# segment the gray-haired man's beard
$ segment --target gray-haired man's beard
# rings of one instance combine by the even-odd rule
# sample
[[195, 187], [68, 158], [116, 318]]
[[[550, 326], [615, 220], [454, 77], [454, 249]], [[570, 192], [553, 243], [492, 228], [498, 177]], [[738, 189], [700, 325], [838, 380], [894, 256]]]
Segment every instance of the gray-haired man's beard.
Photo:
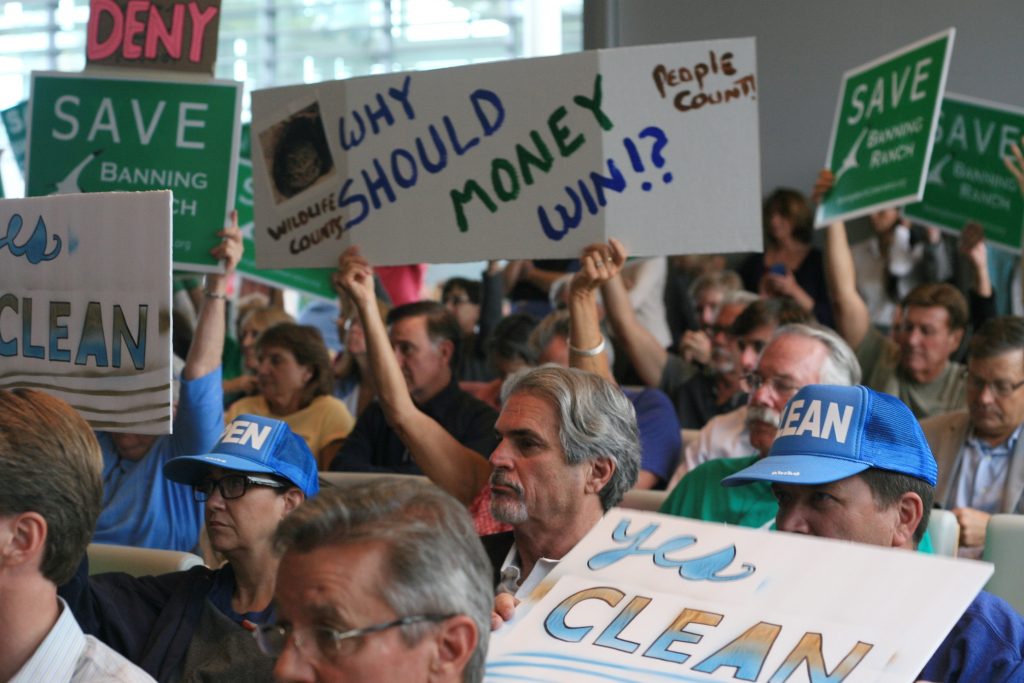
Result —
[[508, 479], [503, 470], [494, 470], [490, 478], [491, 485], [508, 487], [516, 493], [514, 498], [510, 495], [502, 494], [496, 495], [492, 492], [490, 503], [491, 514], [497, 521], [513, 525], [524, 523], [528, 520], [528, 512], [525, 501], [525, 496], [522, 487]]
[[768, 424], [776, 428], [780, 427], [781, 421], [781, 414], [768, 406], [752, 405], [747, 408], [746, 422], [748, 425], [752, 422], [760, 422]]

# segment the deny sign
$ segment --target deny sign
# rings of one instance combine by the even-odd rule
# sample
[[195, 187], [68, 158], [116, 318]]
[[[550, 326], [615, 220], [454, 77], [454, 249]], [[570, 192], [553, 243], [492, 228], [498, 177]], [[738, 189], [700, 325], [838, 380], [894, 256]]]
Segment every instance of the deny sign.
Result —
[[218, 81], [204, 84], [95, 78], [55, 73], [33, 73], [26, 194], [30, 196], [86, 192], [168, 189], [174, 191], [174, 266], [184, 269], [212, 271], [218, 267], [208, 252], [220, 240], [216, 235], [234, 201], [234, 195], [241, 83]]

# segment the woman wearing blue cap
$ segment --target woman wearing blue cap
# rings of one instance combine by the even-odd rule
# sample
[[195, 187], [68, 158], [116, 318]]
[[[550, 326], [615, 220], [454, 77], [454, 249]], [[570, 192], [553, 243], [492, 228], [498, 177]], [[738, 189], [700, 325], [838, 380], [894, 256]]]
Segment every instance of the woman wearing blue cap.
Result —
[[214, 570], [204, 567], [153, 577], [134, 577], [122, 573], [90, 576], [85, 561], [74, 579], [59, 590], [86, 632], [95, 635], [161, 681], [207, 681], [270, 680], [273, 661], [260, 653], [250, 632], [258, 625], [273, 620], [272, 600], [278, 560], [273, 548], [273, 535], [279, 521], [319, 491], [315, 458], [303, 440], [282, 421], [251, 415], [240, 415], [228, 425], [222, 437], [209, 453], [175, 458], [165, 463], [164, 474], [168, 479], [191, 486], [195, 500], [204, 504], [206, 525], [212, 547], [229, 560], [223, 567]]

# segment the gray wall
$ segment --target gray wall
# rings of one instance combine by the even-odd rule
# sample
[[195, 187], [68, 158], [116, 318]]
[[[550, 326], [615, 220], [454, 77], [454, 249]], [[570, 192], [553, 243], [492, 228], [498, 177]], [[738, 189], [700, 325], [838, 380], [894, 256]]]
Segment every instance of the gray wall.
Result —
[[623, 46], [732, 37], [755, 36], [757, 44], [762, 180], [764, 193], [780, 185], [809, 191], [817, 171], [824, 164], [842, 73], [899, 47], [952, 26], [956, 31], [947, 87], [948, 91], [1024, 107], [1024, 0], [773, 0], [585, 0], [585, 39], [587, 48]]

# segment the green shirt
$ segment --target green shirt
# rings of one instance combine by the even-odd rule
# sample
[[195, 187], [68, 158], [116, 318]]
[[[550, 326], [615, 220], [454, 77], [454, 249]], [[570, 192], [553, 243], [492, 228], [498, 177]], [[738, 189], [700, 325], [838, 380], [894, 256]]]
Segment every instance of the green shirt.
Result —
[[[665, 500], [660, 509], [661, 513], [707, 521], [731, 524], [748, 527], [773, 529], [778, 509], [777, 502], [768, 482], [755, 482], [740, 486], [726, 488], [720, 484], [723, 479], [742, 470], [756, 462], [760, 456], [756, 454], [748, 457], [716, 459], [703, 463], [683, 477]], [[930, 534], [926, 531], [918, 547], [919, 552], [934, 554]]]

